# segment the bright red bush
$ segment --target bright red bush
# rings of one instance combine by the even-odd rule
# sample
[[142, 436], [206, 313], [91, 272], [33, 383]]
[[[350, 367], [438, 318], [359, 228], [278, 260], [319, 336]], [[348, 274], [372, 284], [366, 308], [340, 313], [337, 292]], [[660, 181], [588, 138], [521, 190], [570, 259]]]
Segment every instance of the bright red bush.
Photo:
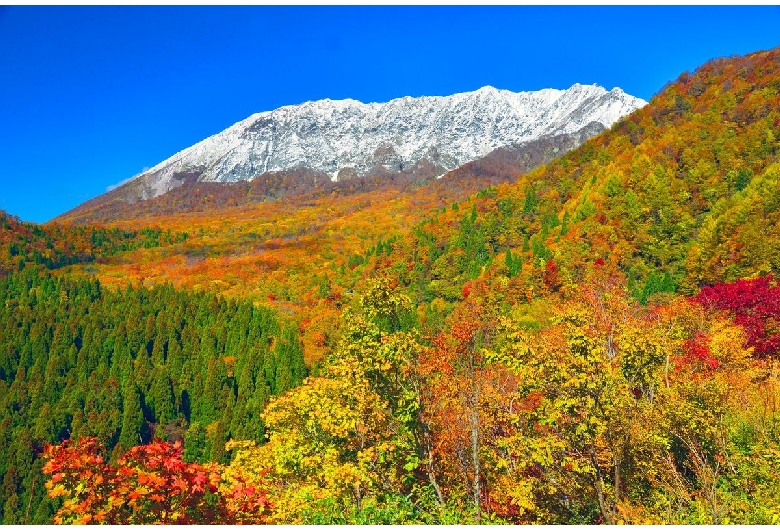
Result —
[[746, 346], [752, 346], [756, 355], [761, 357], [780, 353], [780, 287], [771, 274], [763, 277], [703, 287], [698, 295], [693, 299], [707, 308], [727, 311], [732, 315], [734, 322], [743, 328], [746, 334]]

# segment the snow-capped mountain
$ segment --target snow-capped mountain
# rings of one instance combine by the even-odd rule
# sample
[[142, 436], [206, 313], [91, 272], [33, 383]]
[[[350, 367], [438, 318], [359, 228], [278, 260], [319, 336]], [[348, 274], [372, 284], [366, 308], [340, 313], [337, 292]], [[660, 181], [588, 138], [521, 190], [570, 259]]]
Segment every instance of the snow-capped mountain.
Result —
[[145, 199], [160, 195], [188, 180], [227, 182], [252, 179], [266, 172], [302, 167], [329, 174], [334, 181], [368, 174], [374, 170], [401, 171], [425, 160], [444, 172], [486, 155], [495, 149], [552, 135], [577, 132], [594, 121], [608, 128], [620, 118], [645, 105], [645, 101], [627, 94], [617, 87], [609, 91], [600, 86], [576, 84], [566, 90], [547, 89], [531, 92], [513, 92], [486, 86], [475, 91], [448, 96], [404, 97], [384, 103], [363, 103], [353, 100], [320, 100], [258, 113], [182, 151], [130, 180], [137, 199]]

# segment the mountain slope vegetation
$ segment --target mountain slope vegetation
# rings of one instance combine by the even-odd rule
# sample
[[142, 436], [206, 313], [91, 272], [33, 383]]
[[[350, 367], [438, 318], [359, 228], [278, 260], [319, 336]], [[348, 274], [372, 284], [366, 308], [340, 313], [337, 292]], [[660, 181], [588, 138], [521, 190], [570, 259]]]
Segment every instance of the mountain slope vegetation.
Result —
[[519, 256], [523, 266], [516, 281], [523, 288], [543, 290], [543, 273], [549, 259], [555, 262], [561, 282], [580, 283], [586, 263], [601, 259], [613, 262], [627, 274], [630, 288], [644, 300], [656, 284], [691, 295], [704, 284], [776, 272], [779, 264], [771, 242], [776, 230], [779, 113], [776, 51], [752, 55], [739, 60], [720, 59], [704, 65], [692, 75], [686, 73], [651, 100], [650, 104], [560, 159], [521, 177], [515, 184], [484, 191], [473, 200], [443, 214], [418, 229], [408, 252], [429, 248], [428, 256], [443, 267], [445, 262], [462, 264], [454, 269], [437, 269], [422, 257], [424, 281], [435, 282], [438, 277], [472, 279], [489, 260], [510, 251]]
[[[777, 218], [780, 207], [780, 48], [746, 56], [713, 60], [664, 87], [647, 105], [563, 157], [495, 186], [467, 174], [411, 190], [387, 189], [194, 213], [148, 216], [143, 223], [188, 237], [46, 271], [30, 264], [5, 277], [7, 331], [2, 372], [10, 413], [3, 433], [14, 433], [4, 457], [4, 519], [20, 523], [29, 504], [39, 522], [55, 513], [90, 515], [100, 494], [83, 469], [65, 466], [71, 448], [92, 459], [94, 442], [48, 451], [42, 462], [33, 449], [69, 437], [99, 435], [104, 457], [118, 464], [131, 434], [147, 442], [153, 430], [171, 443], [184, 430], [184, 458], [212, 462], [213, 484], [239, 475], [241, 487], [263, 492], [263, 501], [237, 509], [247, 521], [286, 523], [581, 523], [766, 524], [780, 522], [780, 365], [780, 296]], [[152, 488], [133, 482], [131, 492], [135, 517], [180, 511]], [[183, 470], [164, 473], [138, 465], [133, 472], [152, 484], [169, 478], [194, 492], [204, 488]], [[100, 388], [113, 384], [122, 400], [119, 418], [82, 386], [100, 376]], [[186, 416], [180, 396], [200, 377], [199, 403]], [[129, 357], [102, 351], [121, 336], [134, 337]], [[89, 409], [103, 429], [95, 433], [75, 419]], [[71, 303], [77, 297], [90, 312], [62, 312], [55, 300]], [[51, 364], [53, 396], [38, 390]], [[227, 500], [236, 490], [215, 486], [212, 494]], [[170, 355], [194, 333], [187, 355]], [[99, 230], [130, 230], [137, 218]], [[24, 340], [41, 334], [57, 348]], [[133, 319], [111, 320], [117, 306]], [[32, 419], [46, 403], [52, 412]], [[105, 481], [120, 480], [107, 469]]]

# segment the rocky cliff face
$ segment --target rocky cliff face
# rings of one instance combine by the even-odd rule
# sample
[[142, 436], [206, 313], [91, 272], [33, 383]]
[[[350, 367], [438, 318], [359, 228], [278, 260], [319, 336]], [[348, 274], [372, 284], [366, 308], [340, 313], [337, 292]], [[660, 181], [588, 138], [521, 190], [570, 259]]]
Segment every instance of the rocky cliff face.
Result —
[[305, 168], [326, 174], [333, 182], [372, 174], [403, 173], [421, 165], [441, 174], [484, 156], [497, 149], [548, 137], [610, 127], [618, 119], [645, 105], [645, 101], [627, 94], [617, 87], [609, 91], [599, 86], [576, 84], [567, 90], [546, 89], [533, 92], [514, 92], [487, 87], [472, 92], [440, 97], [399, 98], [385, 103], [363, 103], [353, 100], [320, 100], [255, 114], [223, 131], [184, 150], [132, 179], [118, 189], [126, 200], [134, 201], [158, 196], [189, 181], [212, 182], [233, 182], [252, 179], [266, 172]]

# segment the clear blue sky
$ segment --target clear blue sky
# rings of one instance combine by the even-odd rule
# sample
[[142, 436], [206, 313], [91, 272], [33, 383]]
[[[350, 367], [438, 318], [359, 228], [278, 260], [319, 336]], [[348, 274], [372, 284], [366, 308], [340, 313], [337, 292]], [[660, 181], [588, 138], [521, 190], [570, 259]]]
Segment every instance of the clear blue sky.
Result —
[[488, 85], [517, 91], [595, 83], [610, 89], [617, 85], [629, 93], [649, 100], [665, 83], [709, 59], [780, 46], [780, 7], [587, 7], [583, 6], [423, 7], [277, 7], [255, 6], [231, 7], [0, 7], [0, 208], [29, 221], [43, 222], [71, 208], [252, 113], [321, 98], [384, 101], [406, 95], [447, 95]]

